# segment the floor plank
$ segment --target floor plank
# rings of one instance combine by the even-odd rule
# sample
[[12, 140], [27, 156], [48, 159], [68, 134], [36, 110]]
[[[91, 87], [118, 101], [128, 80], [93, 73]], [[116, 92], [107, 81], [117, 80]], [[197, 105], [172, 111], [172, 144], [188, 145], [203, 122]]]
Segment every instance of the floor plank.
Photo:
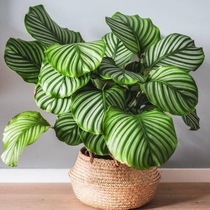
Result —
[[[85, 205], [78, 201], [75, 196], [72, 190], [70, 182], [66, 184], [64, 183], [52, 184], [48, 183], [44, 184], [26, 184], [0, 183], [0, 209], [3, 210], [96, 210], [96, 209]], [[139, 209], [168, 210], [205, 210], [210, 209], [210, 183], [160, 183], [155, 196], [151, 203], [148, 204]]]

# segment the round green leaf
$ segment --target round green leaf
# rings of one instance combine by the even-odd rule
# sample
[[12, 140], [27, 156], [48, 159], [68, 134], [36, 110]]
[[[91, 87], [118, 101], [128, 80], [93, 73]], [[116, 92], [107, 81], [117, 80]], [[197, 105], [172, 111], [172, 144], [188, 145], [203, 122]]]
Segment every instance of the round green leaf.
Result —
[[130, 16], [117, 12], [111, 17], [113, 18], [106, 17], [106, 22], [109, 26], [114, 34], [121, 40], [126, 47], [128, 49], [132, 52], [137, 54], [142, 53], [152, 45], [156, 43], [160, 40], [160, 33], [159, 29], [155, 26], [149, 18], [142, 18], [137, 15]]
[[126, 48], [121, 40], [119, 39], [111, 32], [112, 33], [107, 33], [102, 39], [105, 41], [106, 45], [106, 51], [105, 55], [108, 57], [112, 58], [115, 62], [117, 66], [122, 66], [128, 62], [131, 58], [132, 54], [132, 52]]
[[126, 164], [131, 167], [138, 169], [148, 169], [152, 166], [159, 166], [165, 163], [171, 156], [175, 150], [177, 143], [173, 122], [171, 117], [155, 109], [154, 110], [135, 115], [133, 114], [129, 114], [115, 107], [110, 107], [106, 112], [104, 116], [103, 126], [104, 138], [106, 142], [108, 148], [112, 155], [119, 161]]
[[45, 51], [46, 53], [47, 59], [53, 68], [63, 75], [71, 77], [78, 77], [88, 73], [95, 70], [100, 64], [103, 57], [105, 53], [105, 44], [103, 40], [100, 40], [96, 41], [90, 42], [65, 45], [60, 45], [56, 44], [51, 46]]
[[140, 84], [141, 89], [145, 92], [149, 101], [156, 106], [162, 110], [170, 113], [176, 115], [185, 115], [193, 112], [198, 101], [198, 92], [196, 84], [191, 75], [190, 75], [185, 71], [177, 67], [171, 66], [164, 66], [156, 69], [150, 72], [149, 76], [148, 81], [143, 84]]
[[102, 132], [102, 121], [105, 110], [111, 105], [121, 107], [119, 108], [124, 108], [125, 106], [125, 93], [124, 89], [118, 86], [114, 86], [110, 88], [105, 90], [91, 89], [82, 89], [78, 91], [74, 94], [72, 96], [72, 104], [71, 111], [72, 109], [72, 114], [77, 124], [84, 130], [91, 133], [96, 134], [101, 134]]
[[61, 98], [57, 98], [47, 95], [43, 90], [40, 85], [37, 85], [35, 90], [34, 99], [38, 107], [48, 112], [55, 114], [60, 114], [65, 112], [69, 112], [71, 108], [71, 97]]
[[111, 79], [117, 83], [117, 84], [124, 85], [132, 85], [138, 83], [142, 83], [146, 81], [146, 77], [143, 76], [143, 75], [135, 73], [136, 72], [128, 71], [126, 70], [118, 67], [115, 63], [112, 58], [105, 57], [102, 61], [100, 66], [99, 67], [99, 73], [102, 78], [107, 79]]
[[198, 130], [200, 128], [200, 124], [199, 123], [200, 119], [197, 114], [196, 110], [194, 111], [191, 113], [190, 113], [187, 115], [182, 116], [182, 118], [185, 124], [189, 126], [190, 128], [190, 130]]
[[28, 12], [25, 17], [25, 25], [28, 32], [33, 37], [43, 43], [47, 45], [50, 45], [54, 43], [64, 44], [68, 44], [80, 42], [84, 42], [79, 32], [75, 32], [66, 28], [62, 28], [57, 24], [53, 21], [45, 9], [43, 5], [36, 5], [38, 6], [30, 7]]
[[78, 126], [74, 120], [71, 113], [65, 113], [58, 115], [54, 126], [54, 128], [56, 133], [56, 137], [61, 141], [66, 143], [66, 144], [74, 146], [82, 143], [82, 140], [80, 136], [80, 132], [83, 131]]
[[90, 79], [90, 75], [88, 74], [83, 75], [85, 76], [77, 77], [70, 77], [64, 76], [59, 73], [53, 69], [51, 65], [47, 62], [47, 61], [43, 63], [39, 76], [39, 82], [42, 87], [43, 91], [48, 95], [52, 96], [53, 97], [62, 98], [67, 97], [71, 95], [76, 91], [87, 84], [88, 83]]
[[106, 145], [106, 143], [104, 139], [103, 135], [99, 134], [100, 135], [95, 135], [84, 131], [81, 133], [81, 137], [86, 148], [92, 152], [93, 153], [97, 155], [108, 155], [109, 153], [109, 151]]
[[144, 62], [148, 68], [163, 66], [167, 66], [171, 65], [179, 67], [187, 71], [187, 72], [196, 70], [202, 63], [204, 59], [204, 55], [203, 50], [202, 48], [197, 48], [195, 45], [193, 40], [189, 37], [185, 35], [175, 33], [169, 35], [154, 45], [149, 48], [145, 53], [144, 60]]
[[45, 46], [36, 41], [26, 41], [19, 39], [15, 39], [11, 38], [7, 41], [5, 50], [4, 59], [7, 65], [10, 69], [14, 71], [22, 77], [24, 81], [28, 82], [29, 83], [37, 83], [40, 70], [42, 62], [45, 56], [44, 51], [46, 48]]
[[34, 143], [39, 137], [43, 132], [45, 132], [51, 127], [49, 123], [42, 117], [40, 113], [33, 111], [27, 111], [19, 114], [12, 118], [9, 122], [5, 128], [3, 135], [4, 151], [1, 157], [4, 163], [8, 165], [9, 166], [16, 166], [20, 155], [26, 146], [27, 146]]

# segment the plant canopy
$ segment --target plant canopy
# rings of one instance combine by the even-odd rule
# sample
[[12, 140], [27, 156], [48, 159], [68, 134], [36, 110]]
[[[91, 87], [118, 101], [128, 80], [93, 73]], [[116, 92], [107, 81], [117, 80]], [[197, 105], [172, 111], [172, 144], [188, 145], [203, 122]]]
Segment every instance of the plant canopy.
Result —
[[189, 126], [191, 130], [199, 130], [199, 119], [195, 108], [198, 102], [198, 89], [194, 80], [190, 73], [198, 69], [204, 59], [203, 49], [195, 46], [194, 42], [189, 36], [176, 33], [172, 33], [165, 37], [161, 37], [159, 28], [148, 18], [143, 18], [138, 15], [129, 16], [118, 12], [111, 17], [106, 17], [105, 21], [110, 28], [109, 32], [97, 40], [89, 42], [84, 40], [80, 33], [61, 27], [53, 21], [42, 4], [29, 8], [24, 21], [28, 33], [33, 37], [33, 41], [25, 41], [21, 39], [11, 38], [6, 43], [4, 59], [8, 67], [22, 77], [24, 81], [35, 85], [34, 100], [38, 107], [57, 116], [55, 123], [52, 127], [37, 111], [25, 111], [12, 118], [6, 126], [3, 135], [4, 151], [0, 158], [9, 166], [16, 166], [20, 155], [25, 147], [35, 142], [41, 134], [50, 128], [54, 129], [57, 139], [71, 146], [80, 144], [84, 144], [87, 149], [97, 155], [110, 155], [120, 162], [137, 169], [148, 169], [153, 166], [161, 166], [171, 157], [177, 147], [177, 138], [173, 122], [172, 115], [180, 116], [185, 124]]

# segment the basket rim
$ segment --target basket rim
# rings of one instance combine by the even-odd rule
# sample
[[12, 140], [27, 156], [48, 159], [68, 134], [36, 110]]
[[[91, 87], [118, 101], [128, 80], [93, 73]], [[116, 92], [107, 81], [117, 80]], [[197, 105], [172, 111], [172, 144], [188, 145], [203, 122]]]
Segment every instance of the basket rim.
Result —
[[[91, 163], [91, 157], [86, 154], [85, 153], [86, 149], [84, 146], [79, 152], [76, 162], [73, 168], [71, 168], [68, 174], [72, 181], [77, 181], [81, 183], [91, 184], [87, 180], [87, 176], [92, 179], [94, 177], [98, 177], [97, 173], [106, 173], [107, 175], [108, 176], [102, 179], [100, 178], [96, 178], [99, 182], [100, 183], [95, 183], [95, 185], [101, 185], [109, 183], [110, 184], [109, 179], [114, 180], [115, 179], [110, 177], [119, 177], [120, 179], [113, 185], [117, 186], [122, 187], [122, 183], [121, 183], [124, 179], [124, 183], [128, 183], [128, 181], [131, 185], [135, 185], [137, 186], [142, 185], [146, 185], [145, 186], [154, 184], [159, 182], [161, 178], [161, 174], [157, 171], [157, 167], [151, 167], [150, 169], [146, 170], [138, 170], [128, 166], [128, 165], [120, 163], [117, 167], [116, 162], [116, 161], [112, 159], [106, 159], [94, 157], [93, 161]], [[78, 171], [78, 166], [82, 167], [82, 171], [80, 168]], [[141, 180], [146, 180], [145, 183]], [[77, 171], [75, 174], [75, 170]], [[125, 178], [121, 178], [122, 177], [126, 177]], [[146, 177], [148, 178], [143, 178]]]

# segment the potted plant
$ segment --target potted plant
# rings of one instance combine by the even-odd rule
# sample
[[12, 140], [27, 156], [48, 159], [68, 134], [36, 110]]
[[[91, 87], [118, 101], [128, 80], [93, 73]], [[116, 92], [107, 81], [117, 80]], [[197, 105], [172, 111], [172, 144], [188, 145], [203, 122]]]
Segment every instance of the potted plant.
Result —
[[[195, 70], [203, 63], [204, 55], [202, 48], [196, 47], [193, 40], [189, 36], [173, 33], [161, 39], [160, 30], [147, 18], [142, 18], [137, 15], [130, 16], [117, 12], [111, 17], [106, 17], [106, 22], [112, 30], [97, 41], [85, 42], [79, 32], [75, 32], [66, 28], [59, 27], [51, 18], [41, 4], [30, 8], [25, 17], [25, 25], [28, 32], [35, 40], [31, 41], [26, 41], [19, 39], [10, 38], [6, 44], [5, 53], [5, 61], [8, 67], [22, 77], [24, 81], [35, 84], [34, 99], [38, 107], [58, 116], [53, 127], [37, 111], [25, 111], [12, 118], [6, 126], [3, 135], [4, 151], [0, 158], [9, 166], [16, 166], [20, 155], [25, 147], [35, 142], [41, 134], [51, 128], [55, 130], [56, 137], [70, 146], [82, 144], [86, 146], [80, 151], [79, 163], [71, 171], [72, 183], [78, 181], [78, 176], [83, 176], [79, 184], [85, 184], [84, 178], [88, 176], [88, 168], [77, 169], [82, 161], [88, 166], [93, 164], [96, 169], [92, 169], [91, 173], [97, 174], [100, 167], [94, 165], [98, 160], [107, 161], [112, 161], [111, 165], [115, 165], [109, 170], [119, 185], [124, 180], [118, 177], [120, 171], [133, 174], [127, 176], [126, 180], [133, 180], [134, 188], [129, 187], [130, 191], [140, 192], [152, 184], [148, 197], [144, 203], [128, 206], [124, 204], [112, 208], [124, 209], [137, 207], [150, 201], [153, 196], [159, 177], [156, 167], [163, 165], [175, 151], [177, 144], [177, 139], [171, 115], [179, 115], [192, 131], [199, 129], [199, 120], [195, 108], [198, 102], [198, 90], [195, 82], [190, 72]], [[103, 198], [105, 192], [103, 183], [107, 184], [108, 173], [104, 176], [92, 179], [101, 190]], [[141, 173], [145, 174], [141, 191], [137, 184]], [[123, 194], [122, 190], [126, 184], [117, 187], [117, 194]], [[75, 186], [75, 192], [81, 191], [82, 185]], [[109, 199], [114, 198], [110, 191], [113, 185], [109, 185]], [[112, 209], [100, 204], [92, 204], [103, 208]], [[145, 176], [154, 180], [146, 182]], [[129, 204], [129, 200], [124, 198], [125, 202]], [[78, 199], [82, 200], [83, 195]], [[90, 187], [89, 183], [86, 188]]]

